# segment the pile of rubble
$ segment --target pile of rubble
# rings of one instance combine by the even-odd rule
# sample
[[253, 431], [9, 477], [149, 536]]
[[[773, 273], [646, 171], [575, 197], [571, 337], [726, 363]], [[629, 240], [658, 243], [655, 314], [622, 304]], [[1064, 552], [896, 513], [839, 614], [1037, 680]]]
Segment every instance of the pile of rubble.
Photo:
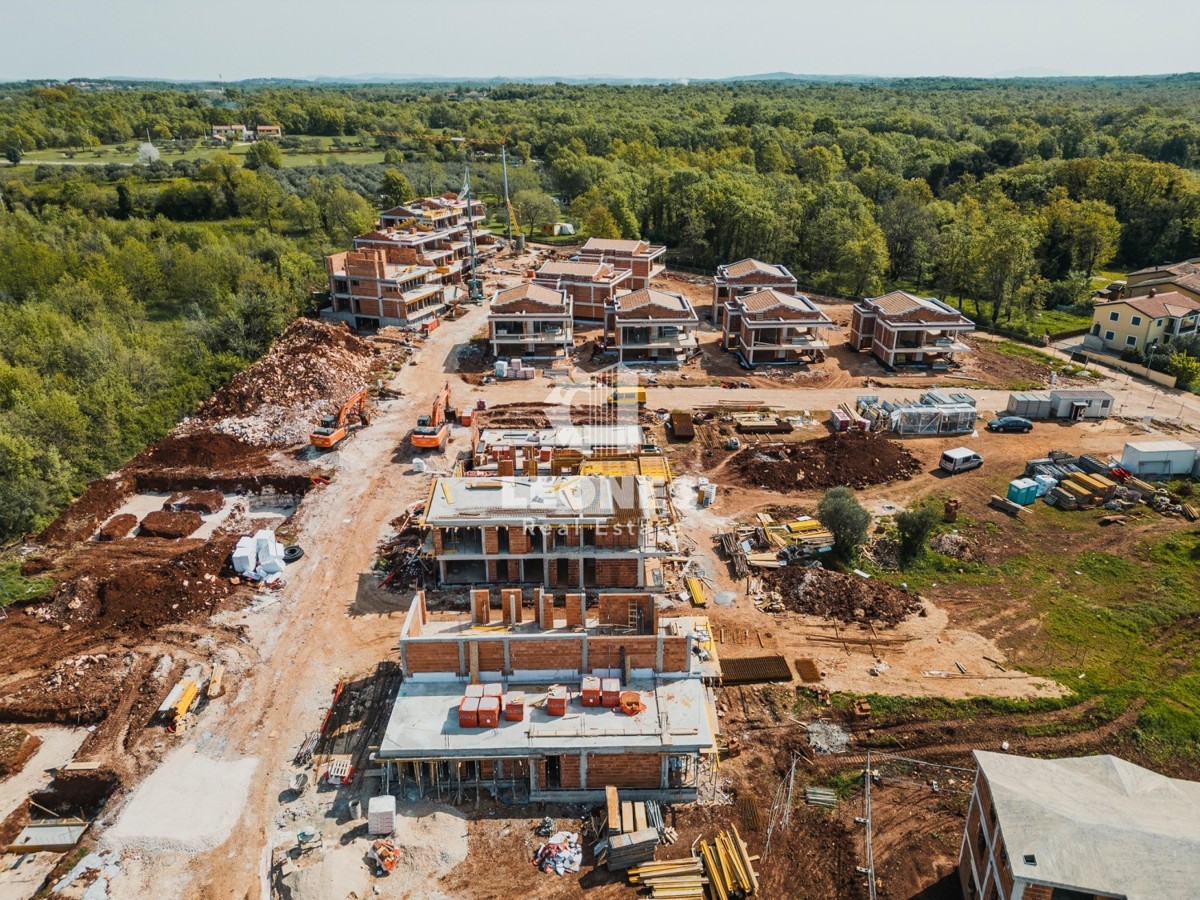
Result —
[[744, 485], [784, 493], [843, 486], [858, 488], [909, 478], [919, 470], [920, 465], [916, 458], [899, 443], [869, 432], [851, 431], [797, 444], [779, 444], [742, 450], [729, 461], [725, 469]]
[[790, 567], [773, 570], [763, 577], [769, 589], [763, 596], [763, 610], [769, 612], [790, 611], [803, 614], [820, 616], [845, 622], [868, 621], [894, 626], [922, 608], [920, 598], [910, 591], [877, 580], [815, 567], [807, 568]]
[[809, 722], [806, 728], [809, 744], [814, 751], [820, 754], [833, 754], [846, 752], [849, 745], [849, 735], [844, 729], [835, 723], [820, 721]]
[[241, 372], [202, 405], [189, 424], [259, 445], [301, 443], [323, 416], [331, 413], [368, 381], [377, 361], [371, 345], [352, 334], [344, 324], [302, 319], [293, 323], [258, 362]]

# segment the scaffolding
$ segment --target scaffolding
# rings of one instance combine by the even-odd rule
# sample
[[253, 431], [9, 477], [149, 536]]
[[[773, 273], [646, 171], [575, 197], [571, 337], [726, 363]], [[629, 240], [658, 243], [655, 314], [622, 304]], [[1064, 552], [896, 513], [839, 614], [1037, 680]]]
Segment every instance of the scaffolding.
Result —
[[921, 394], [917, 400], [886, 401], [874, 395], [864, 395], [857, 398], [856, 409], [868, 421], [870, 430], [880, 432], [891, 432], [904, 435], [947, 435], [973, 433], [978, 415], [974, 398], [962, 392], [948, 393], [932, 390]]

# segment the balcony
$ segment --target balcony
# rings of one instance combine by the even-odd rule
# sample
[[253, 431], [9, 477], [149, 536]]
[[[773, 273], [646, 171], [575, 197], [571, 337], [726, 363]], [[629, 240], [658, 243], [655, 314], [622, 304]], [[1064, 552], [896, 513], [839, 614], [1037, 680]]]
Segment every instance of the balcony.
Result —
[[624, 349], [670, 350], [687, 351], [698, 348], [698, 339], [692, 332], [660, 333], [656, 335], [626, 331], [621, 337], [620, 346]]

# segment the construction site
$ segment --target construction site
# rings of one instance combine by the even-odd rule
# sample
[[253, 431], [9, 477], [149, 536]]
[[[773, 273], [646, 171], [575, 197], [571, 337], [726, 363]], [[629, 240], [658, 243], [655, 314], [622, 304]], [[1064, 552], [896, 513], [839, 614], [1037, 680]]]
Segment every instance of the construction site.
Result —
[[[705, 277], [663, 269], [660, 248], [638, 241], [596, 241], [572, 250], [479, 239], [479, 206], [442, 196], [396, 208], [328, 265], [332, 293], [323, 319], [302, 319], [167, 436], [91, 487], [50, 526], [21, 545], [21, 574], [53, 581], [46, 597], [1, 608], [0, 708], [0, 897], [394, 898], [960, 898], [991, 871], [984, 855], [962, 857], [963, 835], [979, 831], [980, 795], [1009, 771], [989, 757], [1118, 756], [1180, 780], [1200, 777], [1194, 756], [1158, 754], [1142, 734], [1147, 703], [1195, 708], [1195, 698], [1123, 695], [1121, 679], [1161, 680], [1167, 671], [1087, 642], [1061, 605], [1112, 602], [1105, 615], [1157, 567], [1200, 556], [1195, 508], [1200, 412], [1195, 398], [1110, 373], [1055, 388], [1110, 398], [1103, 415], [1072, 411], [1091, 400], [1070, 394], [1028, 433], [992, 433], [983, 424], [1029, 398], [1009, 391], [1015, 373], [1050, 388], [1050, 372], [990, 349], [984, 337], [928, 338], [936, 368], [896, 371], [849, 344], [843, 330], [860, 312], [852, 301], [804, 297], [823, 326], [821, 349], [778, 354], [788, 367], [744, 372], [726, 348], [727, 316], [746, 315], [756, 291], [796, 293], [787, 269], [749, 261]], [[547, 279], [590, 268], [625, 286], [594, 306], [620, 311], [619, 296], [670, 295], [687, 314], [687, 334], [629, 330], [615, 354], [582, 294]], [[850, 488], [867, 518], [855, 557], [839, 558], [838, 530], [819, 509], [829, 489]], [[1179, 622], [1153, 623], [1146, 639], [1180, 679], [1195, 671]], [[921, 565], [906, 560], [896, 519], [921, 503], [937, 512]], [[530, 331], [507, 331], [528, 296], [551, 308], [550, 355]], [[986, 462], [970, 471], [949, 472], [942, 457], [962, 444]], [[502, 308], [489, 326], [488, 297]]]

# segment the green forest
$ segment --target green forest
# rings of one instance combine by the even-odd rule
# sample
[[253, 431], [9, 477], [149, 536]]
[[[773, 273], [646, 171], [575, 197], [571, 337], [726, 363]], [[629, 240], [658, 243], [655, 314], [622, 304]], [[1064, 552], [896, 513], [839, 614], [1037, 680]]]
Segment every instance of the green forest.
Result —
[[[0, 86], [0, 302], [0, 539], [38, 528], [89, 480], [113, 468], [170, 428], [221, 381], [254, 359], [290, 320], [316, 309], [324, 282], [321, 258], [370, 226], [379, 207], [460, 186], [468, 161], [476, 191], [497, 210], [501, 189], [499, 145], [508, 149], [510, 192], [522, 227], [568, 218], [586, 235], [640, 237], [667, 244], [670, 264], [701, 271], [750, 255], [788, 265], [808, 291], [858, 297], [900, 287], [949, 297], [979, 322], [1035, 335], [1072, 313], [1080, 321], [1094, 285], [1111, 273], [1200, 254], [1200, 76], [1154, 78], [981, 81], [941, 79], [853, 83], [725, 83], [649, 86], [489, 85], [392, 86], [35, 84]], [[221, 148], [207, 138], [212, 124], [281, 124], [285, 137], [277, 143]]]

